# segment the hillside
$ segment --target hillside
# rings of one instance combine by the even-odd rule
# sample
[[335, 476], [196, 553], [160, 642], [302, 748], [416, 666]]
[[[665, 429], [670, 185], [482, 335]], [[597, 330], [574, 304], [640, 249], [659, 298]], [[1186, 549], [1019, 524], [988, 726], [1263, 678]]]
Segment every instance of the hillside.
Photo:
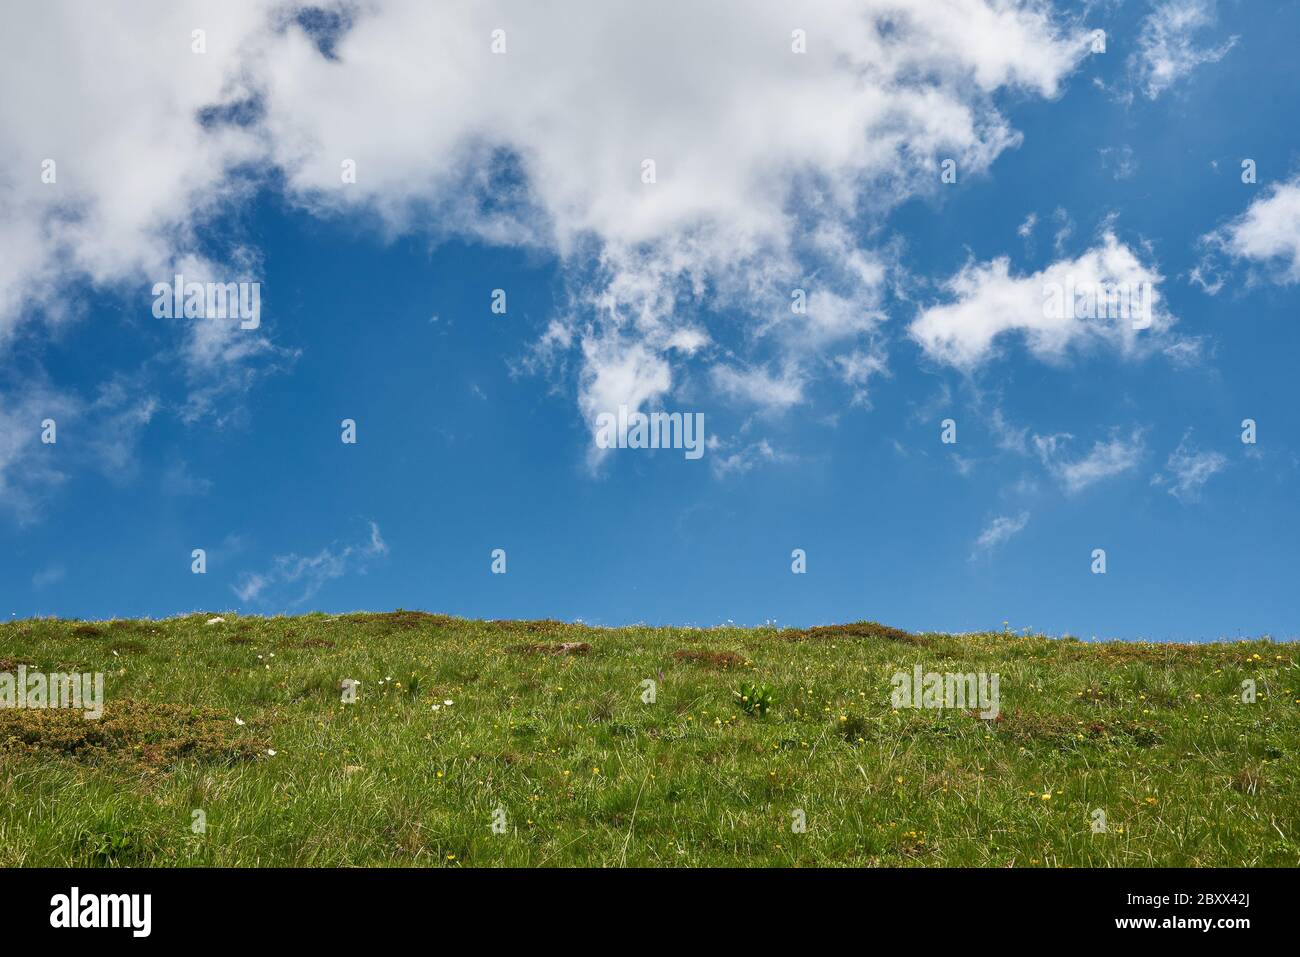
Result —
[[[1197, 645], [1090, 643], [1009, 632], [965, 635], [911, 634], [871, 623], [800, 630], [645, 628], [602, 629], [551, 622], [485, 622], [402, 612], [281, 618], [194, 615], [161, 621], [18, 620], [0, 625], [0, 684], [14, 695], [18, 673], [104, 673], [104, 716], [90, 721], [74, 710], [0, 708], [0, 865], [390, 865], [1151, 866], [1298, 865], [1300, 852], [1300, 648], [1264, 640]], [[910, 675], [921, 672], [997, 676], [998, 707], [893, 708], [895, 674]], [[1255, 701], [1242, 700], [1247, 680], [1255, 682]]]

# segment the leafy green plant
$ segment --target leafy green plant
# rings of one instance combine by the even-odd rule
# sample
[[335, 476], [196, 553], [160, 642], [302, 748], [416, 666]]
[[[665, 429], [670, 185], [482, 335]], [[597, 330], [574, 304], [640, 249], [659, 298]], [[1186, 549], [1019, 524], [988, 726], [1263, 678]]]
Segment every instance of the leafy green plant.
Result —
[[99, 867], [133, 866], [143, 859], [147, 859], [150, 850], [142, 832], [138, 828], [114, 818], [104, 818], [91, 825], [83, 825], [78, 829], [74, 839], [79, 853], [91, 866]]
[[751, 682], [742, 682], [738, 691], [733, 693], [738, 700], [739, 705], [745, 713], [762, 717], [766, 716], [773, 700], [773, 690], [768, 684], [758, 684]]
[[864, 742], [873, 732], [872, 722], [860, 715], [845, 715], [839, 722], [839, 732], [844, 739], [851, 744]]

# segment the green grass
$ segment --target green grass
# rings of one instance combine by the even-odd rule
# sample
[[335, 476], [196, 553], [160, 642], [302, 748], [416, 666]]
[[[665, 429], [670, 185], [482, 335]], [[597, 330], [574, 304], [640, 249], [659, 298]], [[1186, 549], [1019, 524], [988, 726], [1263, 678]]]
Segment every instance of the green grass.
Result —
[[[1297, 866], [1300, 853], [1300, 648], [1266, 641], [1189, 645], [1086, 643], [1019, 634], [911, 635], [871, 624], [782, 633], [772, 629], [591, 628], [547, 622], [483, 622], [402, 612], [270, 619], [233, 617], [209, 627], [204, 614], [156, 621], [78, 622], [30, 619], [0, 625], [0, 669], [104, 673], [107, 704], [101, 723], [60, 711], [0, 710], [0, 865], [820, 866]], [[928, 671], [998, 673], [1001, 718], [988, 722], [965, 710], [893, 710], [890, 677], [919, 663]], [[771, 689], [766, 716], [738, 700], [742, 683]], [[341, 703], [343, 679], [360, 680], [356, 704]], [[563, 641], [590, 645], [561, 656], [544, 650]], [[655, 703], [642, 703], [644, 678], [658, 682]], [[1258, 701], [1241, 701], [1244, 679], [1257, 682]], [[193, 811], [206, 814], [207, 833], [192, 833]], [[1107, 831], [1093, 834], [1093, 810], [1105, 812]], [[505, 811], [505, 833], [492, 830], [496, 809]], [[801, 809], [807, 831], [791, 831]]]

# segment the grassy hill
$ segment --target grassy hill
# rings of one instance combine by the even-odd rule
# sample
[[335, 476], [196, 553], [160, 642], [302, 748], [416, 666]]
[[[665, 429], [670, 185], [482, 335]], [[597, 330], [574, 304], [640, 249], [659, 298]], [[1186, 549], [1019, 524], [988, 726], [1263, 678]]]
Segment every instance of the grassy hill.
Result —
[[[1300, 648], [1267, 640], [1197, 645], [1086, 643], [1013, 633], [914, 635], [870, 623], [803, 630], [642, 628], [599, 629], [551, 622], [485, 622], [400, 612], [274, 619], [196, 615], [160, 621], [16, 621], [0, 625], [0, 671], [104, 672], [107, 705], [99, 722], [65, 710], [0, 709], [0, 865], [664, 865], [1297, 866], [1300, 854]], [[926, 671], [998, 674], [1000, 713], [986, 720], [968, 708], [893, 709], [890, 676], [920, 664]], [[737, 695], [743, 685], [769, 686], [768, 713]], [[343, 703], [345, 681], [358, 681], [355, 703]], [[1256, 701], [1241, 700], [1245, 680], [1256, 682]]]

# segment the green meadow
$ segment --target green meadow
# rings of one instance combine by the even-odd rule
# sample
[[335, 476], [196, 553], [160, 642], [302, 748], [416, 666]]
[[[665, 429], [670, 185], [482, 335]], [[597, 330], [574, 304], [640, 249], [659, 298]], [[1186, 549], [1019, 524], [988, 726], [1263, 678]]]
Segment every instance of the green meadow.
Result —
[[[547, 621], [477, 621], [403, 612], [270, 618], [194, 615], [158, 621], [23, 620], [0, 624], [0, 676], [12, 693], [18, 673], [103, 673], [103, 717], [93, 721], [68, 708], [0, 707], [0, 866], [1016, 866], [1298, 866], [1300, 855], [1300, 648], [1267, 640], [1204, 644], [1089, 643], [1010, 631], [961, 635], [908, 633], [871, 622], [807, 629], [592, 627]], [[895, 707], [894, 675], [923, 673], [997, 675], [998, 706]]]

